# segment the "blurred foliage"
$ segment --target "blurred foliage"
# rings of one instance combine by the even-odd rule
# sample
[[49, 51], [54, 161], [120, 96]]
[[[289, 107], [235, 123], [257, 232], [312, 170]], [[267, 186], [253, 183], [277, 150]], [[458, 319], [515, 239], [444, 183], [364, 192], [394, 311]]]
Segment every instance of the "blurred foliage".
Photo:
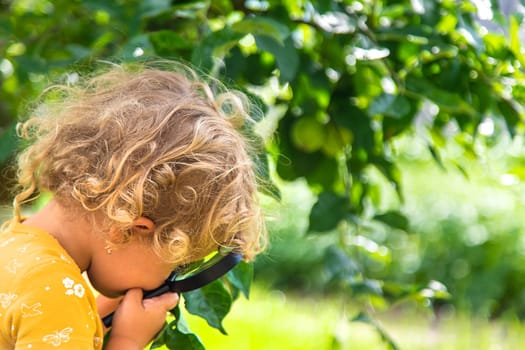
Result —
[[[515, 10], [504, 15], [497, 0], [486, 2], [443, 0], [339, 0], [335, 1], [263, 0], [184, 0], [82, 1], [17, 0], [0, 3], [0, 71], [2, 84], [0, 95], [1, 161], [6, 165], [18, 147], [13, 136], [16, 117], [50, 78], [74, 83], [78, 74], [88, 71], [96, 60], [133, 60], [151, 56], [173, 58], [187, 62], [248, 92], [276, 116], [275, 138], [267, 141], [277, 177], [286, 181], [305, 179], [316, 199], [310, 211], [307, 229], [328, 244], [322, 256], [315, 257], [325, 271], [326, 285], [363, 300], [364, 310], [408, 298], [429, 302], [447, 297], [446, 287], [432, 279], [448, 277], [431, 270], [415, 283], [391, 281], [389, 275], [372, 279], [373, 266], [388, 266], [394, 257], [388, 241], [380, 242], [369, 228], [386, 226], [396, 233], [409, 234], [412, 219], [399, 210], [399, 205], [383, 206], [386, 191], [378, 185], [386, 181], [398, 196], [398, 204], [403, 201], [402, 171], [397, 160], [396, 140], [407, 134], [416, 134], [436, 163], [445, 168], [442, 151], [449, 142], [457, 144], [461, 153], [454, 165], [465, 173], [464, 160], [479, 158], [476, 142], [491, 124], [499, 127], [490, 133], [494, 139], [505, 136], [519, 140], [523, 132], [523, 103], [525, 99], [523, 66], [525, 62], [520, 36], [523, 14]], [[364, 312], [353, 318], [376, 325]], [[377, 328], [392, 349], [395, 345], [382, 329]], [[524, 177], [523, 166], [512, 170], [517, 177]], [[429, 263], [443, 256], [429, 254]], [[363, 259], [373, 264], [358, 263]]]
[[[525, 156], [523, 145], [499, 145], [500, 150], [490, 154], [484, 162], [467, 164], [468, 178], [459, 170], [442, 171], [425, 152], [423, 142], [410, 137], [397, 145], [406, 150], [395, 160], [403, 174], [403, 214], [411, 218], [409, 226], [404, 230], [377, 223], [364, 224], [358, 232], [354, 232], [352, 259], [347, 261], [346, 267], [366, 271], [367, 283], [353, 285], [353, 299], [365, 288], [378, 291], [393, 305], [377, 298], [371, 298], [373, 308], [382, 312], [393, 306], [419, 304], [432, 307], [437, 314], [461, 312], [482, 317], [516, 316], [525, 317], [525, 290], [524, 267], [525, 255], [524, 222], [521, 214], [525, 209], [525, 186], [503, 170], [515, 167], [515, 161], [522, 163]], [[278, 219], [268, 224], [273, 234], [270, 252], [256, 261], [255, 268], [257, 279], [266, 281], [276, 288], [284, 290], [294, 290], [298, 293], [336, 295], [341, 291], [332, 282], [336, 264], [332, 264], [335, 235], [303, 235], [308, 223], [309, 210], [317, 199], [301, 181], [281, 186], [283, 199], [275, 214]], [[395, 193], [377, 171], [368, 175], [377, 182], [385, 200], [381, 205], [387, 207], [396, 205]], [[423, 289], [419, 295], [406, 293], [408, 286], [424, 286], [426, 283], [436, 291], [443, 291], [446, 286], [451, 298], [431, 301], [423, 298], [433, 291]], [[455, 151], [446, 150], [447, 155], [453, 159]], [[279, 273], [275, 272], [275, 265], [279, 266]]]
[[[396, 232], [384, 236], [384, 244], [392, 248], [392, 264], [380, 274], [407, 283], [435, 278], [447, 285], [453, 297], [450, 302], [455, 309], [484, 317], [492, 318], [508, 314], [516, 315], [522, 319], [525, 315], [525, 286], [524, 271], [525, 253], [524, 236], [525, 224], [520, 215], [525, 209], [522, 184], [514, 179], [509, 183], [509, 173], [499, 176], [488, 166], [469, 167], [469, 180], [459, 173], [443, 173], [417, 162], [403, 166], [406, 175], [404, 182], [410, 195], [405, 204], [405, 211], [412, 216], [411, 236]], [[435, 184], [446, 184], [447, 191], [440, 191]], [[422, 171], [426, 172], [425, 181], [417, 176]], [[523, 159], [523, 151], [520, 145], [520, 158]], [[438, 310], [444, 305], [436, 305]]]

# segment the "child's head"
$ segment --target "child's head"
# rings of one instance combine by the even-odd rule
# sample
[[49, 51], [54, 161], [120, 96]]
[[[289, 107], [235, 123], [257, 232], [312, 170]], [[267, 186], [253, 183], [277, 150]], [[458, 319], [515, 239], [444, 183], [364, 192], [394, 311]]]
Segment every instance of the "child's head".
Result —
[[[241, 93], [229, 91], [216, 93], [191, 70], [172, 63], [178, 69], [166, 70], [165, 62], [161, 70], [156, 65], [114, 66], [110, 70], [87, 81], [48, 89], [43, 103], [35, 108], [30, 119], [19, 128], [19, 133], [32, 142], [19, 156], [19, 182], [23, 189], [15, 200], [15, 211], [20, 219], [20, 205], [36, 191], [50, 191], [59, 203], [74, 210], [88, 210], [106, 230], [116, 228], [123, 234], [118, 239], [107, 237], [115, 244], [125, 243], [132, 233], [131, 223], [139, 217], [148, 217], [156, 225], [151, 243], [161, 258], [174, 264], [183, 263], [201, 258], [223, 245], [235, 247], [249, 259], [259, 250], [264, 229], [256, 195], [257, 188], [255, 166], [251, 158], [251, 143], [240, 130], [249, 121], [247, 100]], [[213, 89], [220, 85], [214, 82]]]

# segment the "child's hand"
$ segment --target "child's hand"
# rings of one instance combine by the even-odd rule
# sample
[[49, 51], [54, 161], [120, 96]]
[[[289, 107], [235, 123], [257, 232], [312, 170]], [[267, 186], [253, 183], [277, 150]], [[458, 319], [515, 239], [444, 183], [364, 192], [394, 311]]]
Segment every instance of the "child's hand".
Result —
[[106, 349], [143, 349], [154, 337], [162, 328], [165, 323], [166, 317], [166, 313], [177, 305], [179, 298], [177, 293], [166, 293], [150, 299], [142, 299], [143, 294], [141, 289], [133, 289], [128, 291], [122, 300], [115, 313], [112, 323], [112, 329]]
[[[98, 312], [102, 319], [103, 318], [108, 315], [114, 312], [118, 307], [123, 298], [123, 297], [114, 298], [110, 298], [101, 294], [97, 296], [96, 300]], [[106, 332], [111, 328], [107, 328], [103, 324], [104, 330], [104, 334], [108, 333]]]

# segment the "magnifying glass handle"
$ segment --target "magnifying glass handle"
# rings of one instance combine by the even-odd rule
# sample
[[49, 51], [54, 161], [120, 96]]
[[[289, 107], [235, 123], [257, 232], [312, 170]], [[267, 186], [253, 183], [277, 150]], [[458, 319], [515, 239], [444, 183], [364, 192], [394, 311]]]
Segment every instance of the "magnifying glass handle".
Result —
[[115, 313], [112, 313], [102, 318], [102, 321], [104, 325], [106, 328], [110, 328], [111, 327], [114, 314]]
[[163, 294], [170, 292], [175, 292], [175, 291], [171, 289], [170, 285], [169, 285], [166, 283], [161, 286], [153, 290], [145, 291], [143, 293], [143, 299], [147, 299], [162, 295]]
[[[155, 290], [144, 291], [143, 298], [143, 299], [147, 299], [155, 297], [171, 291], [169, 285], [165, 284], [164, 284], [158, 288], [154, 289]], [[102, 319], [103, 323], [107, 328], [111, 327], [113, 317], [114, 313], [111, 313]]]

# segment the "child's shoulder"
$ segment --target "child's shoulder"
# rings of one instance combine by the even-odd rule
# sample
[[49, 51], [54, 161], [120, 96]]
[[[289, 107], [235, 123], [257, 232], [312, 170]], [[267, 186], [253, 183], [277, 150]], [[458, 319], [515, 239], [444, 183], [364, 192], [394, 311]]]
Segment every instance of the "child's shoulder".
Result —
[[15, 223], [9, 229], [5, 230], [0, 233], [0, 276], [3, 276], [2, 280], [13, 281], [32, 275], [48, 271], [66, 271], [80, 275], [80, 271], [78, 267], [55, 238], [50, 235], [46, 232], [31, 226]]

